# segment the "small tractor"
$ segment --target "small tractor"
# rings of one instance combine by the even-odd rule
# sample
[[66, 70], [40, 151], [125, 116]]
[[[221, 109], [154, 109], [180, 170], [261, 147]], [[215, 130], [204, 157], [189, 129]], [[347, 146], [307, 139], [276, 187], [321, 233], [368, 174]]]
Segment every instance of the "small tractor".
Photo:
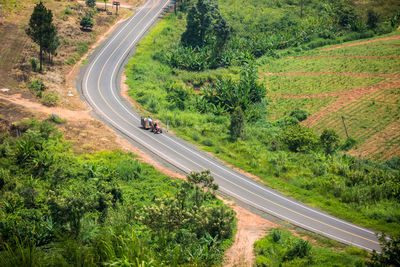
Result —
[[152, 118], [145, 118], [141, 117], [141, 126], [146, 130], [151, 129], [151, 133], [152, 132], [155, 134], [162, 133], [162, 129], [159, 126], [159, 122], [157, 121], [153, 121]]

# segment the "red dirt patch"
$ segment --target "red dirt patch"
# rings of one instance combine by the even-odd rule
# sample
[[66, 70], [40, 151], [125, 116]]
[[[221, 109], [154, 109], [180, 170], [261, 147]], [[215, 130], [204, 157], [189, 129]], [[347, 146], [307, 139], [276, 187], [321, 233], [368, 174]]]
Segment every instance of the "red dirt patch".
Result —
[[327, 51], [341, 48], [346, 47], [358, 46], [359, 45], [369, 43], [380, 41], [391, 40], [398, 40], [400, 39], [400, 35], [395, 35], [397, 36], [393, 36], [381, 38], [371, 40], [356, 42], [357, 43], [345, 44], [336, 46], [328, 48], [322, 49], [319, 51]]
[[276, 227], [280, 226], [261, 217], [250, 212], [242, 207], [236, 205], [232, 202], [223, 201], [235, 211], [238, 220], [237, 231], [235, 238], [234, 244], [225, 252], [225, 262], [226, 262], [223, 266], [227, 267], [240, 266], [253, 266], [255, 258], [253, 247], [254, 242], [258, 240], [265, 235], [267, 230]]

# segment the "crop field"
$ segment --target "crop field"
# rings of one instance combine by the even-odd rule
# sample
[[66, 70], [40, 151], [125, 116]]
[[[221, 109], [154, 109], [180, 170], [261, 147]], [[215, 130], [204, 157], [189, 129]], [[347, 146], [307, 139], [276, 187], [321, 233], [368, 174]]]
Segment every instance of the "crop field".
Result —
[[267, 113], [270, 120], [276, 120], [285, 116], [289, 115], [292, 110], [297, 109], [305, 109], [310, 113], [314, 113], [328, 105], [333, 101], [337, 99], [336, 97], [314, 98], [291, 98], [293, 97], [287, 98], [277, 96], [279, 97], [274, 97], [270, 100]]
[[400, 127], [400, 33], [393, 35], [369, 41], [353, 42], [344, 46], [336, 46], [304, 52], [292, 57], [288, 57], [269, 62], [261, 67], [268, 90], [268, 95], [271, 99], [268, 109], [268, 118], [273, 120], [289, 114], [294, 109], [306, 109], [310, 115], [303, 123], [303, 125], [313, 127], [317, 133], [321, 133], [325, 128], [333, 129], [345, 140], [346, 135], [342, 119], [344, 117], [349, 135], [357, 140], [357, 147], [350, 151], [351, 155], [367, 157], [383, 160], [400, 155]]
[[270, 95], [281, 94], [290, 94], [297, 95], [316, 94], [321, 93], [321, 88], [324, 93], [333, 92], [350, 90], [357, 86], [367, 86], [374, 85], [386, 79], [382, 77], [359, 77], [352, 75], [334, 75], [319, 73], [291, 73], [290, 76], [284, 75], [271, 75], [267, 76], [267, 87], [269, 90]]

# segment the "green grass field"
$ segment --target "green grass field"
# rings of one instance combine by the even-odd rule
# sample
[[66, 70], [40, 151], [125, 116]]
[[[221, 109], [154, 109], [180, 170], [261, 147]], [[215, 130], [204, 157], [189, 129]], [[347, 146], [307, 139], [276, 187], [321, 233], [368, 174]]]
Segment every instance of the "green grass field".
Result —
[[270, 61], [270, 64], [263, 65], [260, 70], [267, 72], [279, 73], [294, 72], [345, 72], [368, 73], [400, 74], [400, 62], [399, 58], [341, 58], [343, 57], [335, 58], [315, 58], [311, 59], [295, 58], [294, 59], [286, 57], [275, 61]]
[[266, 85], [268, 89], [268, 95], [283, 94], [303, 95], [336, 92], [344, 91], [352, 89], [356, 87], [369, 86], [374, 85], [385, 80], [384, 78], [370, 77], [356, 77], [348, 75], [332, 75], [324, 74], [318, 75], [318, 74], [309, 76], [300, 74], [295, 76], [276, 76], [272, 75], [266, 77]]

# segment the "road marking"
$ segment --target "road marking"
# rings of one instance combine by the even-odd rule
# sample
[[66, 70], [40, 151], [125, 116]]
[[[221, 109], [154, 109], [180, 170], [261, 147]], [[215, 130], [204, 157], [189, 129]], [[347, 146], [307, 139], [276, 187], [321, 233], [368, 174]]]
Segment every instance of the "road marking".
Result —
[[[277, 206], [285, 209], [289, 211], [332, 228], [346, 233], [374, 243], [379, 244], [378, 242], [363, 237], [331, 225], [302, 214], [291, 209], [283, 206], [271, 200], [265, 198], [237, 184], [218, 174], [215, 173], [213, 174], [228, 182], [248, 192]], [[142, 20], [149, 14], [152, 9], [150, 9], [148, 13], [144, 16], [114, 50], [112, 54], [108, 58], [102, 69], [98, 79], [98, 90], [101, 96], [104, 101], [115, 114], [130, 125], [136, 127], [117, 112], [114, 109], [106, 99], [105, 99], [100, 90], [100, 79], [106, 64], [107, 64], [111, 57], [127, 38]], [[201, 165], [188, 158], [170, 147], [162, 143], [158, 140], [151, 136], [146, 132], [145, 135], [146, 135], [158, 143], [168, 148], [172, 151], [189, 161], [203, 169], [206, 169]], [[183, 147], [194, 154], [202, 158], [216, 166], [222, 170], [226, 171], [238, 177], [237, 175], [230, 172], [224, 169], [212, 162], [193, 152], [188, 149], [167, 136], [165, 136], [169, 139]], [[303, 208], [305, 208], [317, 213], [322, 214], [313, 210], [309, 208], [287, 199], [283, 199], [285, 200], [299, 205]], [[143, 32], [147, 30], [147, 26], [151, 23], [148, 23], [138, 36], [133, 42], [134, 43], [141, 36]], [[102, 53], [96, 58], [96, 61], [92, 65], [89, 71], [87, 77], [90, 73], [94, 64], [101, 55]], [[168, 3], [167, 1], [157, 14], [157, 16]], [[366, 230], [350, 224], [346, 223], [347, 224], [365, 231]], [[111, 77], [113, 76], [116, 69], [119, 64], [114, 67], [113, 73]], [[106, 117], [117, 125], [115, 122], [106, 115]], [[250, 182], [240, 177], [239, 178], [245, 181], [249, 183]], [[265, 190], [265, 189], [257, 185], [250, 183], [252, 184]], [[87, 87], [88, 78], [86, 78], [86, 85]], [[125, 128], [121, 127], [117, 127], [123, 129], [128, 132]], [[302, 224], [293, 220], [297, 224], [302, 225]], [[129, 50], [127, 50], [122, 54], [124, 55]], [[326, 216], [324, 213], [323, 216], [329, 217], [333, 218], [330, 216]], [[110, 82], [112, 88], [112, 78]], [[89, 97], [94, 104], [93, 98], [92, 100], [89, 95]], [[156, 16], [149, 22], [152, 22]], [[115, 97], [113, 90], [112, 92], [113, 96]], [[282, 198], [284, 198], [276, 194], [274, 194]], [[277, 217], [285, 217], [280, 215]], [[98, 107], [95, 103], [94, 105], [98, 108]], [[183, 168], [189, 170], [189, 169], [185, 167]], [[115, 36], [112, 41], [117, 37]], [[122, 105], [125, 110], [127, 109]], [[135, 135], [136, 139], [139, 138]], [[268, 192], [273, 194], [273, 192]], [[260, 206], [254, 203], [253, 204]], [[124, 28], [127, 26], [126, 24]], [[367, 231], [371, 233], [373, 232]]]

